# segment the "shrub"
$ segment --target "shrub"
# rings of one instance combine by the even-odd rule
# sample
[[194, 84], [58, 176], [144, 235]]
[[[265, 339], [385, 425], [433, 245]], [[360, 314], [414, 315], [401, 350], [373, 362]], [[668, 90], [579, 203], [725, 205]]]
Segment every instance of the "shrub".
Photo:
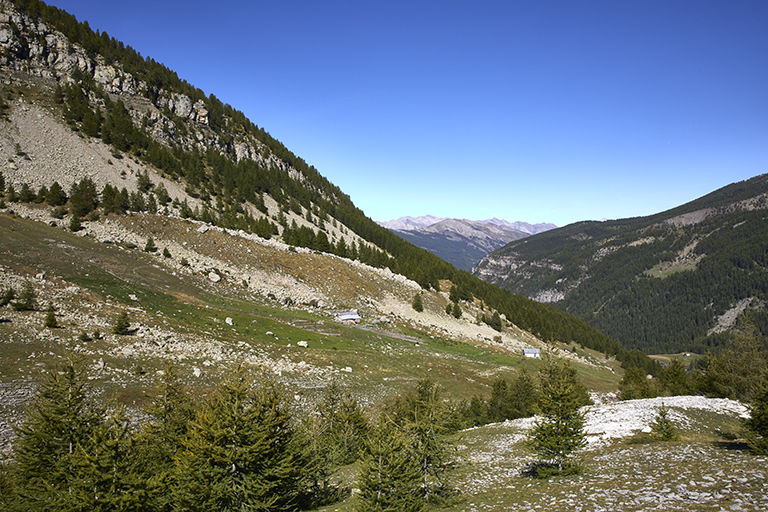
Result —
[[414, 297], [413, 296], [412, 307], [413, 309], [418, 312], [423, 312], [424, 309], [422, 297], [420, 293], [416, 293]]

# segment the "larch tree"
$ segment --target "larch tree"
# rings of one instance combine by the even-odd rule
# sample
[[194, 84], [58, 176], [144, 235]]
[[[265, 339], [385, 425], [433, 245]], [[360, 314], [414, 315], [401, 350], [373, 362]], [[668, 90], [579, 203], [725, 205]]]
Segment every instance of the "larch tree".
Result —
[[528, 442], [530, 447], [538, 456], [538, 462], [533, 465], [532, 472], [541, 479], [558, 474], [572, 474], [580, 472], [580, 465], [570, 456], [586, 444], [585, 423], [585, 415], [580, 409], [584, 401], [584, 388], [578, 379], [576, 371], [568, 362], [560, 362], [550, 359], [547, 365], [540, 370], [540, 394], [539, 407], [541, 414], [529, 434]]
[[79, 361], [69, 360], [60, 367], [46, 373], [26, 412], [25, 420], [16, 429], [17, 437], [13, 446], [13, 472], [19, 485], [18, 492], [21, 509], [63, 510], [76, 501], [82, 480], [79, 460], [82, 453], [93, 453], [96, 430], [103, 424], [104, 411], [96, 405], [91, 395], [85, 370]]
[[265, 380], [257, 384], [240, 367], [229, 379], [220, 384], [216, 394], [199, 409], [183, 443], [183, 449], [176, 455], [175, 482], [173, 494], [176, 510], [289, 510], [295, 508], [301, 474], [301, 465], [295, 445], [291, 417], [281, 393], [274, 382]]

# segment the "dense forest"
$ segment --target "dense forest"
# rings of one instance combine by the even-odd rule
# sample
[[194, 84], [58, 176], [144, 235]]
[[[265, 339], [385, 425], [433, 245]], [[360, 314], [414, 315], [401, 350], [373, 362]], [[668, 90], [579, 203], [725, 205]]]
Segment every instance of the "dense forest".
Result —
[[[767, 176], [759, 176], [750, 180], [734, 184], [673, 210], [649, 217], [612, 221], [578, 223], [512, 243], [492, 255], [499, 257], [511, 257], [521, 264], [518, 270], [500, 278], [498, 284], [517, 293], [535, 295], [539, 290], [560, 289], [566, 297], [555, 304], [561, 309], [573, 313], [609, 335], [622, 340], [625, 346], [653, 353], [719, 351], [727, 334], [715, 330], [719, 317], [742, 301], [750, 301], [752, 320], [765, 341], [768, 330], [768, 317], [762, 307], [768, 293], [768, 277], [765, 272], [768, 238], [764, 195], [768, 190]], [[666, 220], [697, 211], [708, 211], [708, 216], [699, 222], [677, 224]], [[735, 207], [739, 201], [749, 206]]]
[[[183, 144], [166, 144], [150, 136], [146, 117], [137, 123], [121, 98], [105, 92], [88, 73], [76, 69], [68, 81], [61, 79], [54, 95], [71, 127], [90, 137], [96, 137], [113, 146], [116, 159], [126, 154], [152, 165], [165, 177], [182, 182], [190, 196], [202, 199], [205, 205], [201, 210], [182, 205], [184, 215], [223, 226], [255, 232], [266, 237], [279, 234], [287, 243], [354, 258], [375, 266], [389, 268], [416, 281], [426, 289], [437, 288], [439, 280], [450, 280], [469, 298], [476, 298], [489, 308], [505, 316], [507, 320], [549, 341], [575, 342], [627, 361], [641, 360], [641, 355], [625, 351], [620, 342], [603, 334], [575, 316], [500, 289], [452, 266], [429, 252], [414, 246], [368, 218], [345, 194], [263, 129], [254, 124], [240, 112], [188, 84], [167, 68], [104, 33], [94, 32], [86, 22], [78, 22], [74, 16], [37, 0], [14, 0], [14, 4], [29, 15], [62, 32], [71, 43], [81, 45], [92, 59], [101, 56], [109, 63], [115, 63], [147, 85], [144, 93], [150, 101], [175, 93], [188, 95], [193, 101], [203, 101], [211, 116], [207, 126], [195, 126], [164, 109], [163, 114], [173, 121], [179, 135], [194, 130], [203, 131], [215, 141], [204, 153], [195, 147], [186, 150]], [[260, 143], [259, 151], [276, 158], [301, 174], [298, 178], [277, 166], [264, 166], [251, 159], [237, 159], [232, 142], [238, 138], [251, 137]], [[329, 221], [353, 232], [371, 244], [346, 244], [343, 239], [331, 243], [324, 229]], [[16, 58], [23, 59], [29, 54], [23, 43], [35, 33], [29, 28], [14, 27], [22, 48]], [[316, 229], [287, 223], [284, 214], [291, 211], [309, 220]], [[270, 219], [264, 206], [264, 194], [278, 201], [281, 211]], [[102, 191], [99, 201], [116, 195], [120, 198], [120, 191]], [[120, 211], [128, 210], [122, 195]], [[250, 212], [254, 209], [264, 215], [259, 218]]]

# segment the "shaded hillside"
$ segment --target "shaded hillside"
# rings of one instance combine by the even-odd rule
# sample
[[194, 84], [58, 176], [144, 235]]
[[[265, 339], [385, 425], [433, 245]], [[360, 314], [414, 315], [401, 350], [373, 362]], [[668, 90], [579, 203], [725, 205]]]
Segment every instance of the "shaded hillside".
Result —
[[[99, 157], [73, 165], [41, 164], [57, 154], [42, 146], [46, 134], [21, 136], [13, 123], [6, 125], [3, 155], [14, 160], [4, 176], [8, 185], [22, 191], [24, 183], [40, 197], [40, 187], [52, 187], [56, 173], [67, 172], [69, 179], [57, 183], [66, 190], [86, 177], [95, 181], [91, 204], [77, 215], [89, 215], [98, 208], [103, 214], [136, 212], [167, 213], [221, 227], [278, 239], [286, 244], [332, 254], [375, 267], [387, 268], [418, 283], [425, 290], [438, 289], [442, 280], [449, 280], [461, 288], [463, 300], [477, 299], [489, 316], [498, 312], [505, 321], [547, 339], [575, 342], [613, 354], [623, 354], [621, 345], [572, 316], [496, 288], [456, 268], [427, 251], [410, 244], [365, 216], [341, 190], [239, 111], [180, 79], [174, 72], [104, 33], [97, 32], [67, 13], [35, 0], [1, 1], [4, 17], [0, 25], [3, 111], [20, 115], [35, 107], [35, 116], [63, 121], [81, 138], [98, 150]], [[122, 167], [117, 181], [102, 179]], [[144, 176], [140, 182], [126, 179], [133, 173]]]
[[596, 328], [620, 340], [628, 347], [658, 353], [715, 349], [741, 312], [749, 310], [751, 319], [765, 336], [768, 331], [768, 315], [763, 311], [768, 292], [766, 249], [768, 245], [768, 174], [732, 184], [680, 207], [648, 217], [601, 222], [581, 222], [514, 242], [490, 254], [474, 268], [474, 274], [514, 292], [555, 305], [584, 319]]

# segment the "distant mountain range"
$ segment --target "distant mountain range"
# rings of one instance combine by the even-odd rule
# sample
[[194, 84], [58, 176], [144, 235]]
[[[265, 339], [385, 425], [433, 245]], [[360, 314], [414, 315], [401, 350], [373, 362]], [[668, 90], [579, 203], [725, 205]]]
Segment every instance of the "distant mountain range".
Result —
[[511, 222], [495, 218], [486, 220], [475, 221], [464, 219], [454, 219], [428, 215], [417, 217], [406, 217], [379, 223], [415, 245], [430, 251], [460, 269], [470, 271], [476, 263], [488, 253], [501, 247], [512, 241], [556, 228], [554, 224], [543, 223], [533, 224], [522, 222]]

